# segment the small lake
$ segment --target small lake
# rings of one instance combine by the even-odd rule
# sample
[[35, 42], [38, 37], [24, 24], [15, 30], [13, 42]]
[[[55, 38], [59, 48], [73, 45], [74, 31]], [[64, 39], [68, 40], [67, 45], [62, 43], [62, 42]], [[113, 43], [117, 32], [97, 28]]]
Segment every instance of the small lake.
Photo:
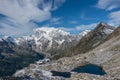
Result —
[[51, 71], [53, 77], [54, 76], [58, 76], [66, 78], [70, 78], [71, 77], [71, 73], [69, 72], [61, 72], [55, 71]]
[[105, 70], [104, 72], [102, 68], [96, 65], [90, 64], [86, 64], [88, 65], [78, 67], [73, 69], [72, 72], [83, 73], [87, 73], [91, 74], [102, 75], [106, 74]]

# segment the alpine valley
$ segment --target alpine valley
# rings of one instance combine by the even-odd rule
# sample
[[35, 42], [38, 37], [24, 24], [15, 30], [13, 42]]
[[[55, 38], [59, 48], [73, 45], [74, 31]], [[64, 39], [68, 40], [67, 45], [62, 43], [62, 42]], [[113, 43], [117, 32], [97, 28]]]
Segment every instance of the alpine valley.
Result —
[[[120, 78], [120, 27], [116, 28], [106, 23], [101, 22], [92, 30], [86, 30], [77, 35], [74, 35], [64, 31], [56, 28], [44, 27], [34, 29], [32, 34], [28, 36], [17, 37], [17, 38], [9, 36], [3, 36], [0, 40], [0, 73], [1, 79], [5, 79], [10, 80], [8, 79], [19, 80], [24, 80], [28, 79], [33, 80], [119, 80]], [[99, 70], [102, 72], [97, 72], [97, 70]], [[93, 70], [89, 70], [89, 68]], [[98, 69], [96, 70], [94, 71], [94, 69]]]
[[77, 44], [82, 37], [83, 36], [89, 32], [89, 30], [87, 30], [83, 32], [78, 35], [71, 35], [70, 33], [63, 31], [59, 29], [46, 27], [42, 27], [44, 28], [38, 28], [33, 30], [33, 34], [29, 36], [25, 36], [17, 38], [14, 38], [10, 36], [3, 36], [0, 40], [0, 76], [6, 76], [11, 75], [18, 69], [22, 69], [24, 67], [28, 66], [29, 64], [34, 62], [45, 57], [47, 57], [51, 58], [55, 55], [62, 53], [63, 53], [62, 51], [70, 46]]

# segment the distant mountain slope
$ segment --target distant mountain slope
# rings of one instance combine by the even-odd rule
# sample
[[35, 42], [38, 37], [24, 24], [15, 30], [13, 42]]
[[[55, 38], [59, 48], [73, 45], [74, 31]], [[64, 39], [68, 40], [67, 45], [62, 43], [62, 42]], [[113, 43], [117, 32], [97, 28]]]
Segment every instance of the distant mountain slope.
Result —
[[96, 28], [83, 37], [80, 41], [75, 47], [75, 53], [84, 53], [94, 48], [100, 44], [104, 39], [106, 39], [107, 36], [115, 30], [115, 28], [105, 23], [102, 23], [98, 24]]
[[90, 31], [88, 30], [87, 30], [77, 35], [73, 35], [69, 33], [59, 29], [55, 28], [45, 27], [41, 27], [43, 28], [38, 28], [33, 30], [33, 34], [29, 36], [25, 36], [17, 38], [12, 38], [8, 36], [3, 37], [3, 38], [5, 41], [15, 43], [15, 44], [24, 48], [30, 49], [35, 51], [38, 52], [44, 52], [49, 54], [45, 54], [50, 56], [57, 54], [57, 53], [61, 53], [61, 51], [67, 48], [72, 45], [76, 45], [79, 41], [81, 38], [82, 37]]

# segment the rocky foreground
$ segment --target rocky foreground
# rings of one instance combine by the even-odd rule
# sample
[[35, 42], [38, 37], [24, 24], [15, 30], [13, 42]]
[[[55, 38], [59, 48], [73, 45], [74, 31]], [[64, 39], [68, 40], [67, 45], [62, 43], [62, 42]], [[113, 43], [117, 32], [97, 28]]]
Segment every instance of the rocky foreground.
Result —
[[[14, 76], [19, 77], [28, 76], [32, 78], [35, 78], [43, 80], [120, 80], [120, 68], [118, 67], [114, 67], [116, 66], [112, 67], [111, 65], [111, 71], [108, 67], [107, 69], [108, 66], [109, 68], [111, 64], [109, 63], [110, 65], [106, 66], [105, 64], [100, 62], [100, 63], [96, 61], [96, 63], [94, 60], [94, 64], [99, 65], [105, 70], [107, 74], [103, 75], [104, 76], [96, 75], [92, 74], [84, 73], [71, 72], [72, 69], [79, 66], [83, 66], [83, 65], [91, 63], [92, 60], [93, 62], [93, 58], [92, 56], [96, 55], [95, 54], [93, 55], [89, 53], [89, 54], [87, 53], [85, 54], [80, 54], [76, 56], [72, 57], [68, 57], [62, 58], [58, 60], [54, 61], [50, 61], [43, 63], [40, 64], [40, 61], [35, 63], [36, 64], [31, 64], [29, 67], [25, 68], [24, 69], [19, 71], [14, 74]], [[70, 72], [71, 74], [72, 75], [68, 78], [57, 76], [52, 76], [51, 70], [52, 71], [66, 72]], [[88, 55], [89, 56], [91, 55], [91, 59], [90, 56], [88, 59]], [[97, 58], [100, 59], [100, 58], [101, 57]], [[118, 65], [120, 65], [119, 63]]]

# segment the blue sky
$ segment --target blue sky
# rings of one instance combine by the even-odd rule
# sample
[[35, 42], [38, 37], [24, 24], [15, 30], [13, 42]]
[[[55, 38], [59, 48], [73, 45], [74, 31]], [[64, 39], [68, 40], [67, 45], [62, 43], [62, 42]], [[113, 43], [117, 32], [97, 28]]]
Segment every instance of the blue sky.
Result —
[[112, 25], [117, 26], [120, 24], [120, 15], [119, 17], [120, 11], [120, 0], [11, 0], [0, 0], [0, 35], [26, 35], [32, 33], [32, 30], [36, 28], [43, 27], [53, 27], [61, 29], [69, 32], [73, 34], [77, 34], [85, 30], [90, 30], [96, 27], [96, 25], [100, 22], [105, 22]]

